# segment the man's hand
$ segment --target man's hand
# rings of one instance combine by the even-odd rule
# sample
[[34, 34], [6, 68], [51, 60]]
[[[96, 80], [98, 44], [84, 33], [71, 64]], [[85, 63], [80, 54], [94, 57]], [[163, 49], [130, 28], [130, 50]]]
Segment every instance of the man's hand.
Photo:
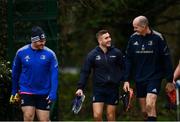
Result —
[[75, 94], [78, 96], [80, 96], [84, 95], [83, 92], [83, 90], [82, 89], [78, 89]]
[[12, 104], [19, 103], [20, 101], [20, 96], [17, 92], [15, 95], [11, 95], [9, 102]]
[[167, 93], [172, 91], [175, 90], [175, 84], [173, 83], [168, 82], [166, 85], [165, 90]]
[[125, 81], [124, 84], [123, 89], [125, 92], [130, 91], [130, 85], [128, 81]]

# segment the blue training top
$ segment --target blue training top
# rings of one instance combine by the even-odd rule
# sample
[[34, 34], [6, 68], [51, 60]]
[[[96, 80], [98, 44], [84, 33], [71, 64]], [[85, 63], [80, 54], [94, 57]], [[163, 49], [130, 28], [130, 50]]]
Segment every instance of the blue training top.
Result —
[[58, 85], [58, 64], [56, 56], [54, 52], [50, 49], [46, 47], [43, 48], [45, 49], [39, 50], [33, 50], [30, 44], [28, 44], [18, 50], [15, 57], [13, 62], [12, 75], [12, 94], [15, 95], [19, 89], [21, 93], [23, 92], [32, 94], [43, 95], [49, 95], [49, 99], [53, 101], [54, 100], [56, 99], [57, 95], [56, 96]]

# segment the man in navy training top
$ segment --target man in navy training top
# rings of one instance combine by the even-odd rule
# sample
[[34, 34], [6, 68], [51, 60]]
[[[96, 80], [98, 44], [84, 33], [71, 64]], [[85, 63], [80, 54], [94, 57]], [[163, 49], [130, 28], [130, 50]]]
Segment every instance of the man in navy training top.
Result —
[[17, 52], [13, 62], [12, 73], [12, 93], [11, 97], [10, 102], [14, 103], [16, 99], [17, 94], [19, 93], [21, 97], [21, 107], [23, 114], [24, 121], [32, 121], [34, 120], [35, 112], [39, 121], [50, 121], [50, 104], [55, 101], [57, 96], [58, 80], [58, 62], [55, 54], [52, 50], [45, 46], [46, 40], [45, 34], [41, 27], [37, 26], [36, 26], [32, 28], [31, 43], [31, 44], [26, 45], [19, 49]]
[[119, 86], [122, 79], [123, 65], [123, 57], [121, 51], [111, 45], [111, 40], [110, 33], [106, 30], [101, 30], [97, 32], [96, 37], [98, 41], [99, 45], [89, 52], [86, 58], [80, 74], [80, 80], [78, 83], [78, 88], [76, 92], [76, 95], [83, 95], [83, 92], [87, 83], [88, 77], [92, 69], [93, 71], [93, 91], [92, 100], [93, 116], [95, 121], [102, 121], [103, 109], [103, 108], [105, 104], [107, 105], [106, 112], [106, 117], [108, 121], [115, 121], [116, 117], [116, 107], [119, 101], [118, 99], [119, 97]]
[[146, 119], [149, 121], [155, 121], [157, 118], [156, 107], [157, 95], [159, 94], [161, 86], [161, 82], [164, 77], [165, 77], [168, 82], [172, 82], [173, 80], [173, 72], [172, 63], [170, 57], [170, 52], [168, 47], [164, 38], [160, 33], [153, 30], [149, 27], [148, 19], [144, 16], [137, 16], [133, 21], [133, 25], [135, 33], [131, 35], [130, 39], [129, 40], [126, 52], [127, 53], [126, 58], [125, 65], [126, 63], [126, 68], [124, 80], [125, 80], [123, 89], [126, 91], [129, 90], [130, 84], [129, 86], [130, 77], [130, 73], [136, 84], [137, 96], [139, 100], [140, 106], [141, 106], [141, 110], [144, 115], [144, 119]]

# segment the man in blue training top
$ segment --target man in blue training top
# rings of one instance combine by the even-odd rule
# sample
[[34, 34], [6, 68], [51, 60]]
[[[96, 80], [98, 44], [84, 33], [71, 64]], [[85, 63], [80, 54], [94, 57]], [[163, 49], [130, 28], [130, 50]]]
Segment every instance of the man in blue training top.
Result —
[[35, 112], [39, 121], [50, 121], [50, 104], [54, 101], [55, 101], [57, 96], [58, 80], [58, 62], [55, 54], [52, 50], [45, 46], [46, 40], [45, 34], [43, 30], [38, 26], [36, 26], [32, 28], [31, 43], [31, 44], [26, 45], [19, 49], [17, 52], [13, 62], [12, 73], [12, 94], [10, 100], [11, 104], [12, 103], [16, 102], [18, 94], [20, 94], [21, 100], [21, 107], [23, 114], [24, 121], [32, 121], [34, 120]]
[[137, 97], [139, 101], [141, 108], [142, 113], [144, 113], [144, 117], [149, 121], [155, 121], [157, 117], [156, 108], [157, 95], [159, 94], [161, 86], [161, 82], [164, 77], [165, 77], [168, 82], [172, 82], [173, 80], [173, 73], [172, 62], [171, 62], [169, 49], [164, 38], [160, 33], [153, 30], [149, 27], [148, 19], [144, 16], [137, 16], [133, 21], [133, 25], [135, 33], [131, 35], [130, 39], [129, 40], [126, 52], [127, 53], [126, 58], [125, 65], [126, 63], [126, 68], [124, 80], [125, 80], [124, 87], [123, 87], [125, 91], [129, 90], [130, 73], [132, 73], [132, 77], [136, 84], [136, 87]]
[[106, 30], [100, 30], [96, 35], [99, 45], [89, 52], [86, 58], [80, 74], [80, 80], [78, 83], [78, 89], [75, 94], [80, 96], [84, 94], [84, 90], [87, 83], [88, 77], [92, 69], [93, 73], [93, 94], [92, 98], [93, 106], [92, 104], [94, 120], [97, 121], [102, 121], [103, 111], [105, 104], [107, 105], [106, 112], [106, 117], [108, 121], [115, 121], [116, 117], [116, 107], [119, 101], [119, 87], [121, 80], [122, 82], [123, 64], [123, 57], [121, 51], [111, 45], [111, 40], [110, 33]]

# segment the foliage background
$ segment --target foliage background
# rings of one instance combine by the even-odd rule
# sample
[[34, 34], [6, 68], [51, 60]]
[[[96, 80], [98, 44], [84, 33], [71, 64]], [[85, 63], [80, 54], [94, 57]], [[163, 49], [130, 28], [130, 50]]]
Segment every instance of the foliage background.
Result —
[[[89, 51], [97, 45], [95, 34], [98, 30], [104, 28], [110, 30], [114, 44], [124, 52], [126, 48], [127, 42], [129, 37], [133, 32], [131, 23], [134, 17], [141, 15], [147, 16], [150, 22], [152, 28], [162, 33], [167, 40], [172, 56], [172, 60], [175, 68], [179, 59], [180, 51], [179, 44], [180, 46], [180, 1], [178, 0], [105, 0], [57, 0], [58, 13], [57, 22], [59, 30], [58, 35], [58, 45], [53, 45], [60, 47], [54, 50], [57, 54], [60, 66], [60, 79], [59, 97], [58, 104], [59, 102], [58, 113], [58, 120], [92, 120], [91, 98], [91, 80], [90, 78], [85, 92], [86, 96], [86, 99], [83, 107], [81, 111], [78, 115], [73, 115], [71, 111], [71, 105], [76, 89], [76, 85], [79, 79], [79, 72], [85, 56]], [[8, 49], [9, 49], [7, 33], [8, 27], [8, 9], [7, 2], [10, 0], [1, 0], [0, 8], [1, 12], [0, 17], [0, 50], [0, 56], [4, 58], [0, 60], [12, 61], [9, 57]], [[29, 36], [23, 36], [30, 34], [30, 29], [34, 22], [29, 20], [27, 23], [21, 23], [18, 21], [14, 24], [18, 29], [13, 36], [13, 38], [19, 37], [21, 41], [15, 45], [11, 52], [15, 54], [15, 51], [26, 43]], [[175, 120], [176, 115], [176, 111], [172, 110], [170, 111], [164, 108], [164, 104], [166, 103], [166, 98], [164, 94], [164, 88], [165, 82], [164, 80], [158, 103], [158, 120]], [[118, 120], [142, 120], [136, 100], [134, 100], [134, 104], [132, 110], [126, 114], [122, 110], [122, 104], [118, 105]], [[42, 12], [41, 5], [34, 5], [35, 0], [29, 0], [27, 5], [25, 5], [23, 0], [18, 0], [18, 4], [14, 4], [14, 8], [18, 10], [27, 11], [27, 13], [31, 14], [31, 12]], [[45, 27], [47, 23], [43, 24], [38, 22], [35, 24], [39, 24]], [[19, 12], [15, 12], [14, 15], [19, 16]], [[10, 119], [17, 120], [18, 116]], [[8, 109], [8, 110], [10, 114], [12, 109]], [[76, 71], [72, 74], [72, 69]], [[20, 119], [21, 112], [18, 115]], [[67, 67], [71, 69], [67, 71]], [[49, 46], [50, 42], [46, 45]], [[33, 8], [31, 9], [25, 9], [27, 8]], [[44, 1], [42, 0], [37, 2]]]
[[[179, 47], [180, 43], [179, 39], [180, 27], [179, 15], [180, 3], [178, 0], [154, 0], [150, 1], [146, 0], [83, 0], [74, 1], [60, 0], [60, 14], [59, 18], [60, 30], [62, 45], [61, 66], [64, 70], [68, 67], [73, 67], [77, 68], [78, 74], [75, 75], [71, 74], [61, 73], [62, 78], [60, 88], [60, 107], [60, 120], [92, 120], [91, 98], [91, 78], [89, 81], [85, 92], [86, 98], [84, 105], [81, 112], [77, 115], [73, 115], [71, 112], [71, 108], [70, 106], [76, 90], [76, 85], [79, 79], [79, 74], [80, 68], [83, 62], [84, 58], [89, 51], [97, 45], [95, 37], [95, 33], [100, 29], [104, 28], [110, 30], [114, 44], [124, 52], [126, 48], [127, 42], [129, 37], [133, 32], [131, 23], [134, 17], [140, 15], [144, 15], [148, 17], [151, 27], [156, 30], [161, 32], [165, 37], [171, 51], [174, 68], [177, 64], [179, 57], [180, 52]], [[165, 82], [164, 80], [158, 103], [158, 120], [176, 120], [176, 112], [173, 110], [168, 110], [163, 107], [166, 103], [166, 98], [164, 88]], [[133, 108], [130, 112], [126, 113], [122, 111], [122, 107], [120, 104], [118, 107], [118, 120], [142, 120], [142, 118], [139, 113], [140, 113], [137, 101], [135, 99]]]
[[[61, 57], [62, 62], [61, 64], [63, 72], [67, 67], [73, 67], [77, 68], [78, 75], [71, 74], [61, 73], [62, 76], [60, 92], [60, 101], [63, 100], [59, 104], [61, 109], [60, 114], [60, 120], [92, 120], [91, 98], [91, 78], [90, 80], [85, 93], [86, 95], [86, 100], [83, 107], [81, 112], [77, 115], [73, 115], [70, 111], [70, 105], [75, 93], [76, 89], [76, 85], [79, 79], [79, 74], [80, 68], [83, 62], [84, 58], [89, 51], [97, 45], [95, 37], [95, 33], [100, 29], [104, 28], [110, 30], [114, 44], [124, 52], [125, 52], [126, 47], [129, 36], [133, 33], [133, 29], [131, 23], [134, 17], [141, 15], [144, 15], [148, 17], [151, 27], [156, 30], [162, 33], [165, 37], [169, 46], [171, 52], [174, 69], [178, 62], [180, 53], [180, 15], [178, 11], [180, 10], [180, 1], [176, 0], [153, 0], [151, 1], [145, 0], [84, 0], [72, 1], [60, 0], [60, 15], [58, 21], [60, 26], [61, 44], [62, 44]], [[158, 116], [158, 120], [168, 121], [172, 121], [176, 120], [176, 110], [169, 110], [165, 109], [166, 99], [164, 88], [166, 81], [163, 81], [162, 88], [157, 104]], [[142, 120], [138, 104], [136, 100], [134, 100], [133, 108], [130, 112], [126, 113], [122, 111], [122, 105], [118, 106], [118, 120]], [[65, 85], [68, 90], [63, 90]]]

